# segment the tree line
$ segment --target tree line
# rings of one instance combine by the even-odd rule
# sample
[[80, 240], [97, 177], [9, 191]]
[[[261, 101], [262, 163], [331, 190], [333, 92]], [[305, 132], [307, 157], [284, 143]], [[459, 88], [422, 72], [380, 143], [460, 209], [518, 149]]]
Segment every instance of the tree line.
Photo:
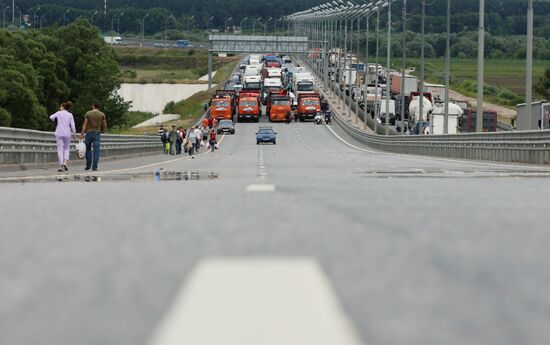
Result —
[[115, 92], [120, 86], [120, 69], [114, 52], [104, 44], [97, 29], [93, 27], [85, 20], [79, 20], [65, 27], [55, 27], [42, 30], [16, 31], [0, 30], [0, 126], [7, 126], [43, 130], [51, 130], [53, 125], [47, 116], [59, 110], [59, 103], [69, 100], [75, 104], [72, 110], [78, 125], [82, 123], [84, 115], [90, 108], [91, 102], [95, 99], [100, 100], [111, 124], [116, 125], [129, 108], [129, 103], [123, 101]]
[[[223, 27], [227, 19], [232, 18], [227, 25], [239, 25], [242, 21], [245, 28], [250, 28], [256, 22], [260, 28], [271, 16], [272, 20], [267, 27], [271, 31], [275, 26], [274, 21], [286, 15], [326, 2], [318, 0], [287, 1], [211, 0], [207, 1], [197, 0], [174, 1], [170, 0], [108, 0], [108, 11], [104, 14], [104, 0], [48, 0], [47, 4], [34, 0], [17, 0], [18, 5], [26, 13], [30, 15], [30, 20], [41, 19], [43, 25], [62, 25], [64, 20], [71, 21], [81, 16], [91, 19], [93, 13], [97, 12], [94, 16], [94, 24], [100, 27], [102, 31], [108, 31], [112, 28], [117, 29], [120, 22], [120, 31], [124, 33], [140, 33], [144, 17], [149, 13], [144, 30], [148, 36], [166, 29], [166, 20], [172, 14], [175, 20], [169, 19], [169, 27], [185, 30], [189, 27], [199, 29]], [[486, 30], [494, 36], [507, 35], [524, 35], [526, 31], [527, 0], [486, 0]], [[453, 0], [452, 5], [452, 32], [457, 33], [464, 31], [473, 31], [477, 30], [479, 0]], [[446, 0], [434, 0], [426, 8], [426, 32], [436, 33], [445, 32]], [[541, 37], [550, 37], [550, 2], [542, 0], [534, 0], [534, 35]], [[409, 30], [420, 32], [420, 1], [409, 1], [407, 5]], [[401, 24], [402, 0], [393, 1], [394, 20], [398, 28]], [[6, 6], [10, 4], [8, 0], [3, 0]]]

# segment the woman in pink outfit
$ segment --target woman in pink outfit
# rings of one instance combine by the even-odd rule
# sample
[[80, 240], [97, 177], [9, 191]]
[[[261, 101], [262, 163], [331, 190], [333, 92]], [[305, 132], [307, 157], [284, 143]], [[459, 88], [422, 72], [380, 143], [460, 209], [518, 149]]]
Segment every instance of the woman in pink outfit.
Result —
[[76, 132], [74, 118], [72, 114], [68, 110], [72, 107], [72, 103], [69, 101], [62, 104], [59, 111], [49, 117], [53, 121], [57, 120], [57, 124], [55, 132], [57, 147], [58, 158], [60, 166], [58, 172], [68, 171], [68, 166], [67, 166], [69, 158], [70, 150], [71, 136], [74, 140], [76, 137]]

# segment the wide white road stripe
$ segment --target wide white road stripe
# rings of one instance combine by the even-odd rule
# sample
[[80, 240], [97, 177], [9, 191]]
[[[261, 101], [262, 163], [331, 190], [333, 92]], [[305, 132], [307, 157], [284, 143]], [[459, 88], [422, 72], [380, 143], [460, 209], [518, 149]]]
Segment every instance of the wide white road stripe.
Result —
[[264, 259], [232, 258], [218, 258], [201, 261], [192, 272], [186, 284], [150, 341], [150, 345], [355, 345], [361, 344], [350, 322], [344, 313], [326, 276], [317, 262], [308, 258], [268, 258]]
[[[275, 185], [271, 184], [252, 184], [248, 186], [247, 185], [246, 191], [249, 192], [275, 192], [276, 188]], [[260, 171], [259, 176], [264, 179], [266, 175], [265, 171]]]

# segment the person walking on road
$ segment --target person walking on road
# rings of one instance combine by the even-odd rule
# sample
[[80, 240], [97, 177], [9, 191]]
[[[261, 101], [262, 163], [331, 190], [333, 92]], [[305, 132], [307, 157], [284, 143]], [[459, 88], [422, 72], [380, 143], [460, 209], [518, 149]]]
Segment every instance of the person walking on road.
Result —
[[289, 124], [291, 121], [291, 114], [288, 110], [285, 115], [286, 124]]
[[211, 152], [214, 152], [215, 149], [217, 149], [217, 135], [215, 130], [213, 129], [212, 129], [209, 134], [209, 143], [211, 150]]
[[169, 133], [170, 153], [170, 155], [175, 155], [176, 151], [176, 144], [178, 137], [177, 130], [175, 125], [172, 125], [172, 128], [170, 132]]
[[193, 128], [191, 127], [188, 132], [187, 138], [188, 140], [188, 150], [189, 156], [193, 156], [196, 145], [197, 135]]
[[[86, 155], [86, 166], [85, 170], [90, 170], [97, 171], [100, 154], [100, 150], [101, 134], [107, 130], [107, 123], [105, 114], [100, 111], [101, 104], [98, 100], [94, 100], [92, 104], [92, 109], [86, 113], [80, 136], [82, 140], [85, 135]], [[92, 154], [92, 146], [93, 148], [93, 157]]]
[[198, 154], [201, 145], [202, 133], [202, 132], [197, 125], [194, 130], [196, 137], [195, 146], [195, 150]]
[[176, 155], [180, 155], [182, 150], [182, 145], [184, 137], [184, 131], [182, 127], [179, 127], [177, 131], [176, 151]]
[[69, 111], [73, 104], [69, 101], [62, 104], [58, 112], [50, 116], [50, 119], [57, 122], [55, 133], [57, 148], [58, 160], [60, 167], [58, 172], [68, 171], [68, 163], [69, 159], [71, 138], [76, 139], [76, 131], [74, 117]]

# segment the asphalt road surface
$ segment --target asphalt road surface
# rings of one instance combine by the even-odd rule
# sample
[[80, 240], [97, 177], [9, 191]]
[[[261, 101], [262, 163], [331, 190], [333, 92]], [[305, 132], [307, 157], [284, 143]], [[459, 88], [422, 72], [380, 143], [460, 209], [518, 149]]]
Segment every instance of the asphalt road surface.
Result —
[[[200, 154], [193, 159], [160, 155], [100, 163], [100, 172], [89, 176], [76, 165], [58, 182], [53, 170], [0, 173], [0, 304], [0, 344], [13, 345], [105, 344], [130, 345], [171, 343], [158, 334], [171, 334], [184, 345], [227, 344], [284, 344], [330, 344], [312, 338], [348, 334], [337, 345], [358, 343], [378, 345], [550, 344], [550, 264], [548, 210], [550, 203], [550, 172], [547, 168], [398, 155], [374, 151], [350, 139], [337, 128], [306, 123], [272, 124], [278, 133], [277, 145], [255, 145], [256, 123], [236, 124], [236, 134], [223, 137], [219, 152]], [[236, 323], [229, 332], [235, 339], [226, 341], [220, 328], [225, 319]], [[278, 272], [270, 283], [258, 278], [262, 272]], [[342, 326], [329, 335], [324, 323]], [[264, 301], [259, 311], [244, 305]], [[197, 328], [179, 335], [190, 322]], [[152, 173], [162, 168], [159, 182]], [[320, 321], [314, 317], [326, 313], [331, 315]], [[267, 259], [267, 265], [253, 265]]]

